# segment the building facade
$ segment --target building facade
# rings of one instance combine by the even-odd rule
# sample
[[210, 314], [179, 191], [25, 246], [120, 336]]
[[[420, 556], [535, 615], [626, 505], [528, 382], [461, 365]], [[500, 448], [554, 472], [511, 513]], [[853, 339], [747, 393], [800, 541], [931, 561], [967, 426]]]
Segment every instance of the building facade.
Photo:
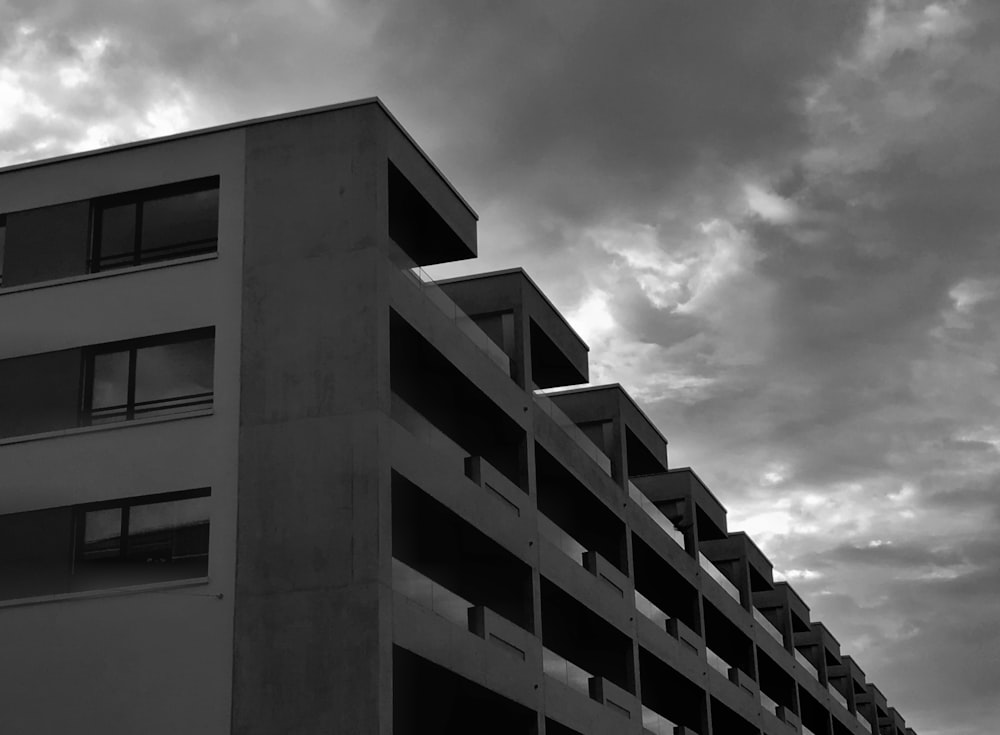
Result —
[[722, 734], [913, 735], [902, 718], [790, 586], [773, 580], [771, 564], [747, 535], [727, 531], [725, 508], [691, 469], [668, 467], [666, 440], [619, 385], [571, 388], [588, 382], [587, 347], [525, 273], [517, 269], [434, 283], [421, 266], [476, 257], [476, 215], [377, 99], [367, 100], [0, 169], [0, 729], [5, 733], [361, 734], [496, 733], [533, 735]]

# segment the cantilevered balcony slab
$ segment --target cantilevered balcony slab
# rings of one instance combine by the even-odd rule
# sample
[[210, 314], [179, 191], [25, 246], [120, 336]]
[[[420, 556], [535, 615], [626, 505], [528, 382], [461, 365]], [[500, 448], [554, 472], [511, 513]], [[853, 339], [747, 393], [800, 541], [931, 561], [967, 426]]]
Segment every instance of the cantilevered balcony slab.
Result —
[[[412, 276], [388, 259], [385, 264], [391, 307], [407, 327], [450, 363], [460, 373], [467, 378], [514, 421], [522, 424], [526, 423], [528, 397], [517, 386], [484, 346], [489, 338], [483, 334], [478, 342], [461, 328], [462, 319], [454, 319], [433, 302]], [[503, 362], [503, 354], [498, 357]]]
[[617, 711], [597, 701], [587, 694], [551, 677], [543, 677], [545, 716], [553, 719], [578, 732], [583, 732], [593, 735], [641, 735], [641, 720], [627, 718]]
[[389, 236], [399, 244], [415, 262], [422, 266], [472, 258], [477, 256], [477, 214], [379, 101], [378, 116], [379, 129], [374, 136], [384, 148], [380, 152], [386, 162], [377, 186], [384, 187], [384, 195], [378, 197], [387, 211], [384, 217]]
[[773, 568], [771, 563], [755, 543], [744, 532], [732, 532], [724, 539], [713, 539], [700, 541], [699, 550], [722, 571], [731, 573], [730, 580], [739, 590], [741, 599], [749, 606], [753, 592], [763, 592], [773, 589]]
[[794, 645], [816, 668], [821, 682], [825, 685], [828, 681], [829, 675], [827, 669], [828, 661], [840, 661], [840, 644], [822, 622], [811, 622], [809, 632], [795, 632], [794, 637]]
[[500, 345], [512, 360], [512, 377], [525, 389], [559, 387], [586, 383], [589, 379], [588, 346], [522, 268], [440, 280], [437, 284]]
[[[537, 708], [539, 688], [541, 684], [541, 645], [537, 638], [503, 620], [503, 638], [514, 638], [514, 645], [499, 643], [473, 632], [469, 623], [462, 624], [444, 617], [397, 592], [393, 596], [393, 643], [499, 694], [530, 708]], [[518, 635], [508, 635], [513, 630]]]
[[[749, 723], [758, 723], [760, 710], [756, 684], [745, 675], [735, 674], [731, 677], [724, 674], [712, 667], [709, 667], [707, 680], [709, 694]], [[740, 685], [741, 680], [746, 686]]]
[[632, 476], [631, 481], [670, 518], [680, 529], [691, 529], [698, 542], [728, 538], [725, 508], [691, 468], [686, 467], [643, 476]]
[[[527, 495], [480, 458], [461, 458], [432, 446], [393, 421], [386, 421], [386, 427], [391, 449], [391, 467], [471, 525], [480, 530], [527, 564], [533, 564], [535, 557], [534, 541], [537, 531], [536, 512]], [[464, 473], [462, 468], [466, 465], [477, 472]]]
[[667, 471], [667, 440], [623, 388], [618, 383], [556, 392], [547, 395], [562, 411], [588, 434], [594, 443], [611, 459], [612, 475], [623, 488], [628, 477]]
[[636, 618], [637, 637], [639, 645], [657, 657], [672, 669], [700, 687], [705, 688], [708, 668], [702, 653], [704, 649], [704, 641], [686, 626], [675, 619], [666, 622], [673, 624], [668, 627], [659, 625], [640, 613]]
[[[626, 586], [623, 596], [610, 584], [600, 578], [583, 566], [583, 559], [574, 560], [544, 537], [539, 536], [539, 571], [543, 576], [629, 637], [631, 636], [632, 620], [634, 616], [634, 591], [630, 579], [619, 577], [617, 583]], [[604, 568], [610, 568], [605, 563]]]

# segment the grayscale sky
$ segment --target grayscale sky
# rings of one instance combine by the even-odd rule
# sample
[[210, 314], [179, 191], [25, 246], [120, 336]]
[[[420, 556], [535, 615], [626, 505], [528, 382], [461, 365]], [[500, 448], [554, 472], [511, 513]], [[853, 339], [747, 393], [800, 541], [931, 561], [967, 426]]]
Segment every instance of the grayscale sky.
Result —
[[480, 260], [444, 274], [523, 265], [591, 344], [594, 381], [619, 381], [636, 395], [670, 440], [671, 464], [693, 466], [729, 508], [730, 528], [748, 531], [881, 689], [921, 735], [995, 735], [1000, 717], [1000, 392], [997, 379], [1000, 269], [1000, 3], [995, 0], [569, 0], [482, 2], [474, 0], [171, 0], [0, 0], [0, 163], [10, 163], [305, 107], [378, 94], [480, 213]]

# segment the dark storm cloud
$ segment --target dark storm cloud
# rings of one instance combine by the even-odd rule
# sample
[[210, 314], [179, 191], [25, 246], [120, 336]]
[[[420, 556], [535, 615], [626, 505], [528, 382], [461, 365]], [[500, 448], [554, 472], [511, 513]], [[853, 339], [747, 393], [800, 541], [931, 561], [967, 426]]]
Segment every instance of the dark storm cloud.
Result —
[[403, 2], [388, 14], [374, 41], [395, 50], [387, 64], [405, 86], [436, 79], [424, 99], [411, 100], [426, 117], [445, 110], [463, 117], [462, 154], [479, 170], [487, 170], [491, 195], [527, 186], [527, 192], [579, 222], [616, 208], [639, 214], [662, 203], [662, 198], [694, 169], [769, 160], [806, 136], [800, 108], [802, 82], [825, 71], [831, 60], [855, 39], [863, 20], [863, 2], [686, 3], [638, 2], [626, 6], [591, 2], [475, 4], [446, 0], [435, 2]]

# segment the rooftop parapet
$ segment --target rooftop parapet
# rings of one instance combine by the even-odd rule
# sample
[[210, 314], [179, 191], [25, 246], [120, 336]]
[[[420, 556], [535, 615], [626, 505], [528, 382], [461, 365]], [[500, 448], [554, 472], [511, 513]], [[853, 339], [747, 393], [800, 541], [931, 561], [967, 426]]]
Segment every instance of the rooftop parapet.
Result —
[[507, 354], [512, 364], [512, 376], [522, 388], [551, 388], [586, 383], [589, 379], [588, 346], [522, 268], [440, 280], [436, 284], [468, 314]]

